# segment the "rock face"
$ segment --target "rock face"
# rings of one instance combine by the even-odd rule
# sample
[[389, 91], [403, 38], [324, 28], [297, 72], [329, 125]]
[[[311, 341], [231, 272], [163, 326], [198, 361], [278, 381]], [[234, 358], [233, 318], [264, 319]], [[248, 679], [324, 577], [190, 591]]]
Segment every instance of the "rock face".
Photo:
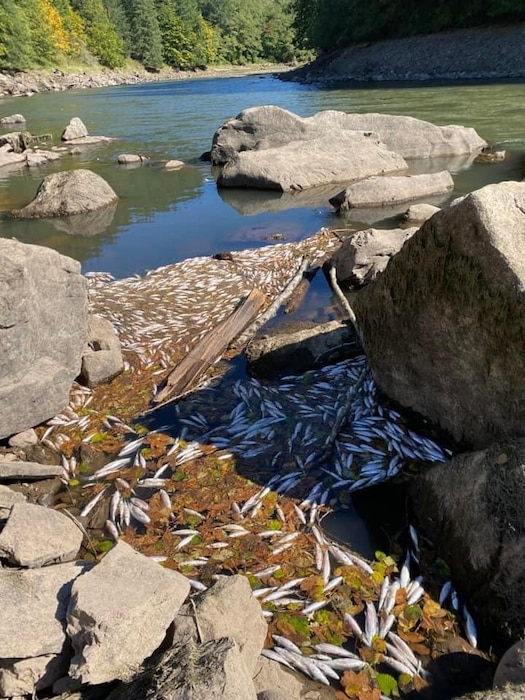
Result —
[[214, 134], [211, 152], [211, 160], [213, 165], [224, 165], [233, 155], [243, 151], [272, 149], [280, 147], [292, 141], [306, 141], [319, 138], [331, 131], [341, 132], [346, 130], [372, 132], [381, 139], [388, 148], [406, 158], [423, 158], [475, 153], [488, 145], [473, 129], [461, 126], [439, 126], [410, 117], [378, 114], [350, 114], [333, 110], [322, 111], [309, 118], [301, 118], [293, 113], [275, 106], [263, 106], [246, 109], [235, 117], [224, 122]]
[[73, 117], [65, 128], [61, 136], [61, 141], [69, 141], [74, 140], [79, 138], [83, 138], [89, 136], [88, 131], [85, 125], [79, 117]]
[[392, 257], [399, 252], [408, 239], [416, 233], [417, 227], [413, 228], [386, 230], [372, 228], [357, 232], [346, 239], [341, 247], [332, 257], [332, 261], [336, 269], [338, 282], [355, 287], [360, 287], [373, 281], [379, 273], [383, 272]]
[[18, 218], [35, 218], [68, 216], [92, 211], [111, 204], [118, 199], [117, 195], [106, 181], [98, 175], [87, 169], [80, 169], [71, 171], [55, 173], [47, 176], [41, 183], [33, 200], [22, 209], [13, 211], [12, 215]]
[[272, 148], [240, 152], [222, 168], [216, 184], [225, 187], [249, 187], [282, 191], [300, 191], [307, 188], [363, 178], [372, 175], [398, 171], [406, 169], [406, 163], [402, 157], [388, 150], [376, 136], [356, 131], [337, 132], [332, 131], [322, 136], [305, 141], [292, 141], [277, 148]]
[[357, 296], [354, 305], [366, 352], [377, 383], [391, 398], [438, 423], [458, 441], [465, 441], [475, 448], [485, 447], [497, 438], [525, 435], [525, 356], [523, 352], [525, 341], [525, 262], [522, 254], [525, 225], [525, 183], [505, 182], [485, 187], [455, 202], [428, 220], [391, 261], [382, 275]]
[[330, 199], [330, 203], [339, 211], [345, 211], [355, 208], [386, 206], [417, 199], [451, 192], [455, 186], [453, 180], [448, 170], [437, 173], [389, 177], [371, 177], [352, 184]]
[[0, 239], [0, 438], [22, 431], [54, 416], [68, 404], [70, 385], [80, 370], [81, 358], [87, 335], [87, 295], [86, 280], [80, 274], [80, 263], [45, 247], [23, 244], [14, 240]]
[[484, 451], [460, 454], [447, 463], [422, 472], [411, 487], [411, 498], [418, 522], [446, 558], [458, 590], [468, 597], [470, 610], [476, 620], [477, 610], [490, 636], [491, 643], [507, 646], [525, 635], [525, 503], [523, 497], [525, 490], [525, 439], [496, 443]]
[[129, 677], [149, 655], [155, 651], [162, 641], [168, 628], [187, 595], [190, 587], [187, 579], [176, 572], [164, 569], [142, 555], [120, 540], [100, 563], [84, 576], [78, 579], [73, 587], [67, 617], [68, 623], [67, 628], [75, 653], [70, 666], [70, 676], [82, 682], [95, 684]]

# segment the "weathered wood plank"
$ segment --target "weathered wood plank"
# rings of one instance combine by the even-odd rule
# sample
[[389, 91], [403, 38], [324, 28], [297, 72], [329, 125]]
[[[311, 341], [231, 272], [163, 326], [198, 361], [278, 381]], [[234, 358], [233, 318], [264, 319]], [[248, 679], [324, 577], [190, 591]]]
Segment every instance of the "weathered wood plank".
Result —
[[235, 310], [227, 319], [217, 326], [204, 337], [177, 366], [168, 377], [165, 387], [153, 399], [154, 404], [160, 404], [173, 399], [189, 390], [199, 377], [220, 357], [231, 342], [252, 322], [266, 302], [266, 295], [258, 289], [253, 289], [240, 307]]

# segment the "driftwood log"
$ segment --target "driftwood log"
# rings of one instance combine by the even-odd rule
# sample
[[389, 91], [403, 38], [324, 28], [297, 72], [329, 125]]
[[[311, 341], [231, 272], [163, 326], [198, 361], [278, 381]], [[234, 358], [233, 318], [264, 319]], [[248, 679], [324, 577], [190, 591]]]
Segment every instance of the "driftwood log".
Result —
[[177, 366], [169, 376], [165, 386], [153, 399], [154, 404], [163, 404], [180, 396], [193, 387], [199, 378], [215, 361], [219, 359], [225, 350], [236, 337], [252, 322], [266, 302], [266, 295], [258, 289], [253, 289], [241, 305], [225, 320], [204, 337]]

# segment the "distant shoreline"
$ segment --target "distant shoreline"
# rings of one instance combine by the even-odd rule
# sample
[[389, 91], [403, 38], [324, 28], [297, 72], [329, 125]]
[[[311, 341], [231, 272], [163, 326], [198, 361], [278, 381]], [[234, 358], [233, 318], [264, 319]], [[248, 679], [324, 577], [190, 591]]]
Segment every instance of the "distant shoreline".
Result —
[[359, 44], [325, 54], [309, 64], [289, 71], [282, 79], [311, 84], [327, 84], [339, 82], [369, 83], [376, 82], [449, 81], [520, 79], [525, 78], [525, 22], [514, 25], [460, 29], [428, 35], [424, 35]]
[[34, 94], [72, 89], [82, 89], [106, 87], [119, 85], [204, 78], [235, 77], [267, 73], [278, 73], [290, 70], [292, 66], [280, 64], [256, 64], [244, 66], [216, 66], [188, 71], [178, 71], [171, 69], [164, 69], [156, 73], [149, 73], [143, 69], [117, 70], [104, 69], [90, 70], [65, 71], [58, 69], [39, 70], [13, 73], [0, 72], [0, 98], [30, 96]]

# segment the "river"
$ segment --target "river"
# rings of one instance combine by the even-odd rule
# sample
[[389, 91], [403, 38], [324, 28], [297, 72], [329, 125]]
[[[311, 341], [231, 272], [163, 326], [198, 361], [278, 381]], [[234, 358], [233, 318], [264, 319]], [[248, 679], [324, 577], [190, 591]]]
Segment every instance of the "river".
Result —
[[[0, 201], [3, 214], [30, 201], [43, 177], [52, 171], [86, 166], [103, 176], [121, 197], [113, 218], [83, 235], [70, 235], [59, 222], [1, 220], [1, 235], [29, 243], [44, 244], [81, 261], [83, 271], [108, 271], [117, 277], [139, 274], [164, 264], [214, 252], [267, 245], [274, 234], [281, 234], [287, 242], [307, 237], [324, 226], [356, 225], [364, 228], [366, 223], [338, 219], [327, 201], [308, 208], [296, 208], [279, 211], [279, 196], [230, 190], [218, 193], [209, 165], [198, 158], [210, 147], [214, 131], [224, 120], [253, 105], [274, 104], [306, 117], [324, 109], [405, 114], [442, 124], [454, 123], [473, 126], [483, 138], [508, 151], [509, 157], [503, 164], [479, 164], [453, 173], [458, 195], [491, 182], [524, 177], [525, 132], [521, 121], [525, 87], [523, 83], [419, 85], [375, 85], [321, 88], [282, 81], [267, 74], [240, 77], [187, 80], [41, 94], [0, 100], [0, 116], [21, 112], [27, 119], [26, 128], [33, 134], [51, 133], [58, 144], [61, 132], [72, 116], [81, 117], [92, 135], [105, 135], [118, 139], [108, 145], [94, 146], [80, 155], [67, 156], [48, 168], [0, 173]], [[119, 153], [139, 153], [149, 155], [151, 162], [138, 168], [119, 166], [116, 159]], [[183, 160], [188, 166], [179, 171], [166, 172], [160, 162], [174, 158]]]

